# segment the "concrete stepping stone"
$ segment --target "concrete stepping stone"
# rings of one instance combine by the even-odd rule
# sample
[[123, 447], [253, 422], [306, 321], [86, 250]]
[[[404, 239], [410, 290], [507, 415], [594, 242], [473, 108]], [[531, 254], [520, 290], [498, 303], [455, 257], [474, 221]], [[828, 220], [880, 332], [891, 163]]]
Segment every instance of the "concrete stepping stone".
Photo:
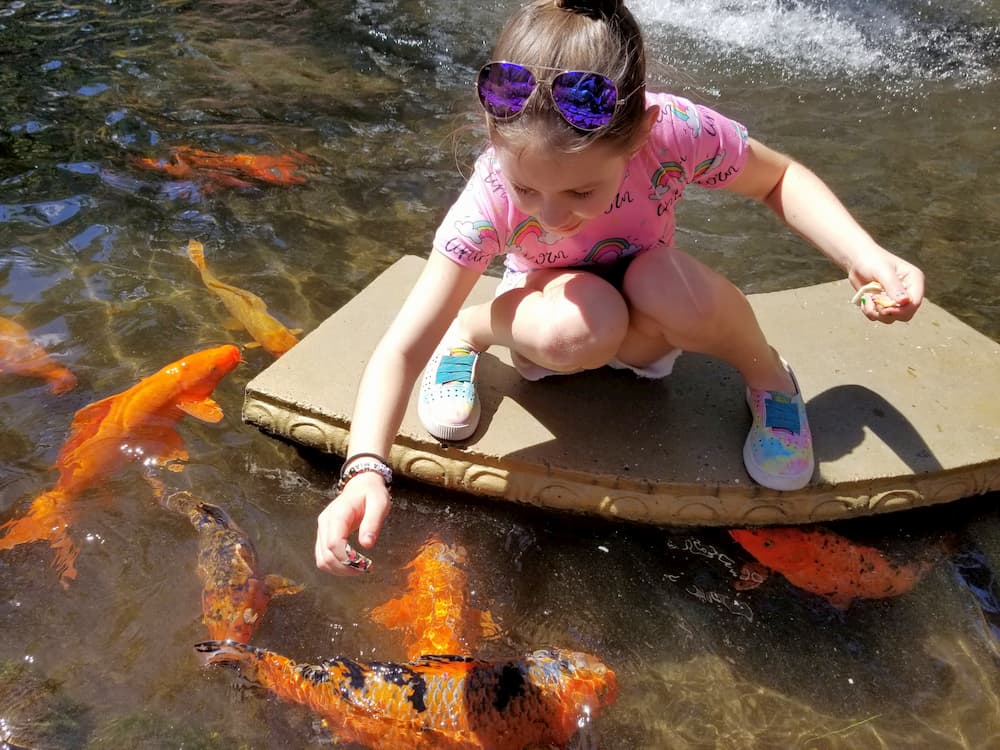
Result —
[[[660, 525], [735, 525], [819, 522], [947, 502], [1000, 489], [1000, 346], [928, 300], [912, 322], [887, 326], [870, 322], [850, 303], [853, 290], [845, 280], [749, 297], [769, 340], [793, 366], [806, 400], [815, 443], [817, 470], [809, 487], [784, 494], [755, 485], [743, 469], [742, 447], [750, 422], [741, 376], [729, 366], [701, 355], [685, 353], [667, 380], [651, 381], [610, 368], [534, 382], [523, 381], [512, 368], [507, 351], [497, 347], [480, 357], [478, 378], [482, 408], [481, 426], [468, 442], [444, 445], [425, 432], [417, 417], [415, 388], [389, 459], [395, 472], [442, 487], [488, 497]], [[344, 456], [357, 386], [367, 359], [424, 266], [423, 258], [407, 255], [392, 265], [357, 296], [246, 385], [243, 420], [279, 438]], [[483, 276], [470, 297], [470, 303], [490, 299], [499, 279]]]

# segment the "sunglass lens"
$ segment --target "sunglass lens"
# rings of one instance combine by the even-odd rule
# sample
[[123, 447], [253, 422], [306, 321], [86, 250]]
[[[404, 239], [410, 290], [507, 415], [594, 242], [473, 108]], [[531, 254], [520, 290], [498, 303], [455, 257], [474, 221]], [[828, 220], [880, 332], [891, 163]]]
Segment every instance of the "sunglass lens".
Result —
[[522, 110], [526, 101], [536, 86], [535, 78], [529, 70], [517, 64], [502, 62], [485, 65], [480, 72], [477, 83], [477, 91], [482, 105], [489, 114], [501, 119], [513, 117]]
[[569, 123], [582, 130], [595, 130], [608, 124], [614, 115], [617, 99], [617, 89], [615, 83], [607, 77], [593, 73], [578, 71], [569, 71], [557, 75], [552, 82], [552, 94], [557, 107]]

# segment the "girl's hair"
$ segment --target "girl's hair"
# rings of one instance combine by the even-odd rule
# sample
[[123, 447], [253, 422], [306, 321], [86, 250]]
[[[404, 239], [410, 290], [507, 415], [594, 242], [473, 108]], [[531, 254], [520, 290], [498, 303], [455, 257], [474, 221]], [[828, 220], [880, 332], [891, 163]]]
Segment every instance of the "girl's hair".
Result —
[[611, 122], [599, 131], [585, 132], [575, 129], [560, 117], [545, 86], [536, 88], [520, 115], [512, 120], [502, 121], [486, 114], [490, 140], [517, 150], [532, 146], [568, 153], [579, 152], [596, 141], [624, 147], [631, 143], [641, 125], [645, 108], [645, 53], [642, 35], [636, 20], [621, 0], [532, 0], [513, 15], [503, 28], [494, 47], [492, 60], [514, 62], [531, 69], [537, 65], [536, 79], [549, 82], [554, 74], [541, 68], [591, 71], [605, 75], [617, 84], [619, 105]]

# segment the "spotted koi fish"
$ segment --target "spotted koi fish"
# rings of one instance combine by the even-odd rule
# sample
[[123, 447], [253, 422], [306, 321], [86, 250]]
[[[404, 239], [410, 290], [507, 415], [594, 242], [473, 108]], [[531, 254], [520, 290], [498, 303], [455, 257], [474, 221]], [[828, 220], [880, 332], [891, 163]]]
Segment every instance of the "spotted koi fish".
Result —
[[54, 361], [43, 348], [33, 341], [28, 331], [15, 321], [0, 316], [0, 372], [43, 379], [47, 381], [51, 392], [55, 394], [61, 394], [73, 389], [77, 383], [77, 378], [70, 370]]
[[175, 492], [163, 501], [164, 506], [187, 517], [199, 534], [198, 575], [203, 585], [203, 619], [211, 639], [220, 640], [232, 639], [247, 643], [251, 639], [273, 596], [294, 594], [302, 591], [302, 586], [275, 574], [261, 577], [255, 548], [249, 537], [221, 508], [201, 501], [187, 492]]
[[908, 592], [922, 580], [937, 561], [931, 558], [905, 563], [893, 562], [877, 549], [857, 544], [834, 532], [820, 527], [770, 527], [766, 528], [730, 530], [729, 534], [763, 566], [755, 575], [743, 576], [737, 588], [753, 588], [764, 580], [768, 570], [778, 572], [796, 587], [821, 596], [839, 609], [847, 609], [855, 599], [875, 599], [895, 597]]
[[277, 186], [303, 184], [308, 180], [298, 172], [312, 161], [304, 154], [293, 152], [277, 155], [251, 154], [244, 153], [228, 154], [182, 146], [174, 148], [167, 157], [136, 158], [132, 162], [142, 168], [163, 173], [177, 179], [194, 179], [201, 178], [222, 187], [239, 188], [252, 188], [261, 183]]
[[466, 553], [463, 548], [448, 545], [436, 539], [431, 539], [420, 548], [412, 561], [407, 565], [408, 573], [405, 594], [373, 609], [370, 618], [386, 627], [402, 631], [407, 657], [412, 659], [425, 654], [442, 654], [470, 655], [479, 639], [496, 634], [498, 629], [490, 613], [471, 608], [468, 601], [468, 581], [464, 568]]
[[76, 412], [70, 428], [70, 435], [59, 454], [56, 463], [59, 474], [54, 488], [35, 498], [25, 516], [7, 521], [0, 528], [0, 550], [8, 550], [25, 543], [46, 540], [56, 553], [54, 563], [63, 584], [76, 576], [75, 561], [79, 551], [67, 531], [75, 517], [75, 498], [84, 491], [117, 472], [132, 460], [148, 464], [187, 458], [182, 439], [175, 429], [176, 423], [186, 414], [207, 422], [219, 422], [223, 416], [221, 408], [210, 397], [219, 381], [242, 361], [237, 346], [226, 345], [194, 353], [172, 363], [128, 389], [91, 404]]
[[194, 646], [199, 652], [208, 654], [211, 662], [238, 665], [244, 677], [285, 700], [302, 704], [324, 718], [329, 728], [344, 742], [356, 742], [374, 750], [517, 750], [537, 746], [565, 746], [581, 727], [616, 699], [616, 674], [592, 655], [562, 650], [539, 650], [522, 658], [505, 661], [484, 661], [468, 657], [428, 655], [407, 663], [372, 662], [364, 663], [340, 657], [314, 665], [298, 664], [274, 652], [230, 641], [208, 641]]
[[276, 357], [280, 356], [297, 343], [296, 333], [290, 330], [268, 313], [266, 303], [258, 296], [246, 290], [222, 282], [208, 269], [205, 261], [203, 244], [195, 240], [190, 240], [188, 244], [188, 253], [191, 260], [199, 270], [205, 286], [220, 298], [230, 313], [249, 334], [254, 338], [255, 342]]

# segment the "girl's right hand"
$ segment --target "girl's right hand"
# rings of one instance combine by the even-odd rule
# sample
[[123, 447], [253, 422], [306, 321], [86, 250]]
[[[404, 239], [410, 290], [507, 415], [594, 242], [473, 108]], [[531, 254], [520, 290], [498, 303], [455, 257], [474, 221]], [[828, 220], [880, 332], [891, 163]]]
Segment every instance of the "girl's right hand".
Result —
[[370, 561], [351, 548], [347, 538], [357, 529], [360, 546], [367, 548], [373, 547], [383, 523], [391, 508], [391, 497], [382, 477], [374, 472], [364, 472], [352, 478], [340, 494], [335, 497], [319, 515], [315, 554], [317, 567], [335, 575], [355, 575], [365, 572], [370, 566]]

